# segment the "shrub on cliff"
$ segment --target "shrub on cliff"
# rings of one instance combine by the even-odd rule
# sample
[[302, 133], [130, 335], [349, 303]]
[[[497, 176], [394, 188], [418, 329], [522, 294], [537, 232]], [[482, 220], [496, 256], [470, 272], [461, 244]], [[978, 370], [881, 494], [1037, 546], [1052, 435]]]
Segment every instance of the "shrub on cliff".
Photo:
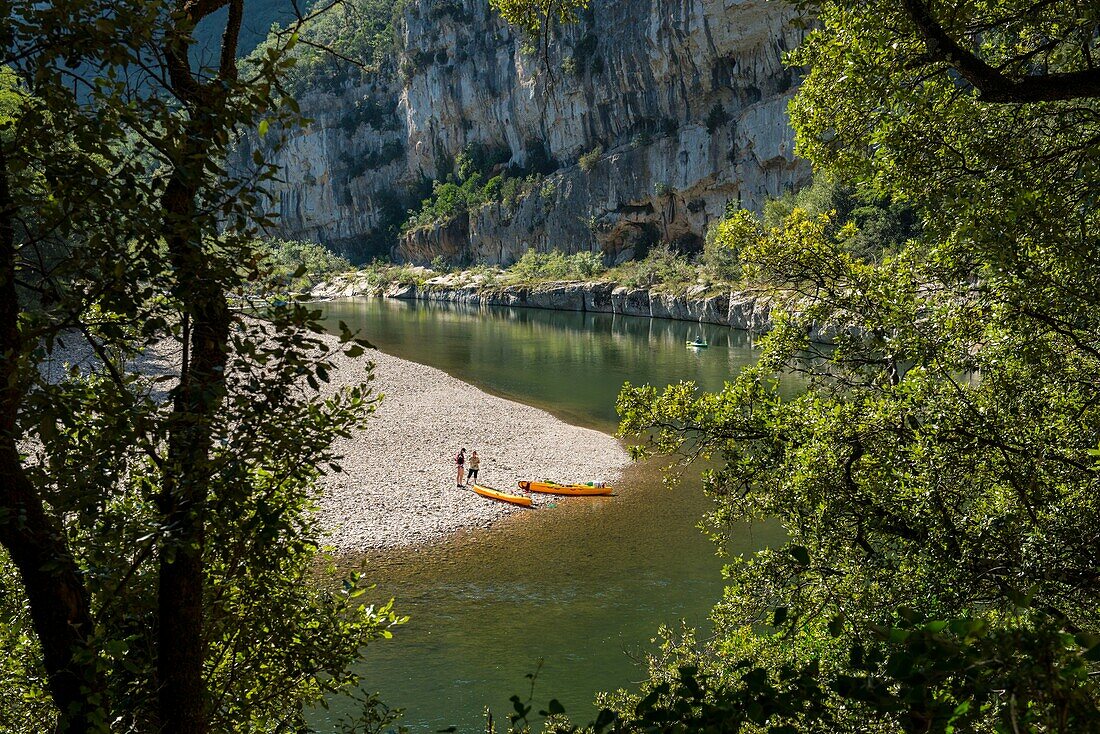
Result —
[[583, 171], [588, 172], [592, 170], [598, 162], [603, 153], [603, 145], [598, 145], [591, 150], [581, 155], [578, 159], [578, 165]]
[[431, 196], [423, 200], [419, 210], [410, 215], [404, 226], [405, 231], [449, 221], [462, 214], [494, 199], [501, 190], [501, 182], [499, 176], [482, 185], [482, 174], [474, 174], [460, 184], [453, 181], [441, 182], [434, 182]]
[[507, 174], [498, 174], [484, 182], [484, 174], [480, 172], [470, 173], [471, 167], [467, 160], [459, 160], [459, 169], [467, 175], [465, 179], [459, 174], [459, 181], [433, 181], [431, 195], [422, 200], [419, 210], [410, 212], [402, 228], [406, 231], [447, 222], [464, 213], [494, 202], [500, 202], [506, 210], [513, 211], [524, 198], [538, 188], [542, 191], [553, 191], [539, 187], [544, 178], [536, 173], [523, 178]]
[[721, 104], [716, 102], [709, 111], [705, 120], [705, 124], [709, 132], [713, 134], [731, 119], [729, 114]]

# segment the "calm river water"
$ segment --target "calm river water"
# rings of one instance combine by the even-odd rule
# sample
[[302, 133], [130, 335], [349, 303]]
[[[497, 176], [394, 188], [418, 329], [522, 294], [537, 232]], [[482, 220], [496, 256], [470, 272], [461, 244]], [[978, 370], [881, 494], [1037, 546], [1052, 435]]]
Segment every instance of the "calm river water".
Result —
[[[664, 487], [656, 464], [630, 467], [616, 497], [569, 501], [512, 517], [493, 530], [466, 533], [432, 547], [369, 556], [363, 559], [378, 600], [396, 599], [397, 612], [411, 617], [389, 640], [369, 645], [363, 663], [367, 689], [378, 692], [387, 704], [407, 710], [403, 722], [415, 732], [433, 732], [452, 725], [460, 732], [483, 731], [487, 705], [501, 723], [511, 709], [510, 694], [529, 694], [528, 674], [539, 670], [534, 692], [535, 711], [556, 697], [576, 720], [587, 721], [594, 715], [593, 698], [598, 691], [627, 687], [646, 677], [639, 658], [656, 647], [652, 642], [661, 624], [706, 626], [708, 612], [720, 597], [722, 559], [696, 526], [710, 504], [690, 477], [673, 490]], [[614, 432], [615, 398], [623, 383], [664, 385], [686, 379], [712, 391], [755, 359], [748, 334], [722, 327], [656, 319], [524, 309], [479, 309], [460, 305], [359, 299], [324, 303], [326, 321], [334, 328], [341, 319], [388, 354], [434, 366], [489, 392], [544, 408], [568, 422]], [[727, 551], [734, 554], [761, 548], [780, 539], [778, 527], [746, 527]], [[310, 718], [322, 730], [342, 713], [335, 709]], [[710, 349], [688, 349], [684, 343], [701, 333], [710, 343]]]

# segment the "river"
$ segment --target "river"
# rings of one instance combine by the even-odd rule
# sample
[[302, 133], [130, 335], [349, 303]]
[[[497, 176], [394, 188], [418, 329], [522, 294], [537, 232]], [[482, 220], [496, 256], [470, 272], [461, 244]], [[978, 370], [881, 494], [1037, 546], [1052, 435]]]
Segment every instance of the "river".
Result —
[[[509, 695], [530, 693], [528, 674], [538, 672], [534, 688], [535, 711], [557, 697], [576, 720], [587, 721], [596, 713], [592, 703], [596, 692], [631, 686], [647, 676], [640, 658], [657, 647], [651, 642], [661, 625], [706, 626], [708, 612], [721, 596], [723, 560], [696, 526], [709, 507], [696, 476], [687, 476], [676, 488], [665, 488], [655, 462], [628, 468], [615, 497], [570, 500], [513, 517], [490, 531], [467, 532], [430, 547], [369, 555], [362, 559], [376, 600], [396, 599], [397, 612], [411, 616], [392, 638], [367, 647], [362, 665], [368, 691], [378, 691], [387, 704], [405, 709], [404, 724], [416, 732], [433, 732], [452, 725], [460, 732], [484, 731], [484, 708], [489, 706], [500, 723], [511, 710]], [[749, 334], [718, 326], [624, 316], [353, 298], [324, 304], [325, 322], [335, 331], [342, 320], [386, 353], [433, 366], [492, 393], [543, 408], [568, 422], [613, 433], [616, 422], [614, 400], [623, 383], [663, 385], [689, 379], [712, 391], [755, 360]], [[734, 555], [780, 541], [779, 528], [768, 525], [743, 528], [724, 551]], [[342, 713], [337, 701], [332, 711], [317, 712], [311, 721], [322, 730]], [[685, 342], [700, 334], [708, 340], [708, 349], [686, 349]]]

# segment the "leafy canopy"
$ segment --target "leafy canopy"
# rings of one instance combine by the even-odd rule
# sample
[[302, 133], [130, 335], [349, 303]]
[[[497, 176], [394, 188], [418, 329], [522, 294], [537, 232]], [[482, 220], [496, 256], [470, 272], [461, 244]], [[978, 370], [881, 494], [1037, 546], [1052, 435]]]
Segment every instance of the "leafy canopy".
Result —
[[[692, 386], [626, 388], [619, 401], [624, 433], [653, 432], [645, 450], [722, 459], [705, 483], [716, 504], [709, 527], [721, 534], [743, 519], [779, 518], [789, 533], [788, 544], [729, 564], [730, 587], [715, 610], [716, 638], [706, 646], [669, 644], [667, 657], [654, 659], [650, 706], [711, 713], [732, 726], [748, 707], [752, 725], [775, 731], [1096, 731], [1097, 727], [1100, 606], [1097, 446], [1100, 436], [1094, 377], [1100, 370], [1099, 211], [1100, 93], [1096, 90], [1097, 8], [1076, 3], [972, 2], [944, 5], [907, 0], [885, 3], [813, 2], [819, 23], [791, 59], [809, 71], [790, 109], [800, 151], [840, 185], [914, 209], [920, 219], [871, 258], [856, 247], [835, 208], [770, 207], [771, 222], [738, 251], [741, 268], [764, 289], [774, 317], [757, 366], [736, 376], [721, 394], [701, 394]], [[773, 381], [777, 372], [802, 375], [808, 389], [785, 399]], [[820, 688], [799, 688], [797, 674], [809, 669]], [[623, 706], [619, 715], [644, 722], [642, 712]]]
[[[260, 149], [245, 169], [227, 163], [243, 134], [296, 123], [297, 105], [278, 90], [287, 44], [267, 49], [246, 74], [237, 68], [235, 46], [243, 9], [240, 0], [208, 3], [15, 3], [0, 20], [5, 34], [0, 125], [0, 559], [0, 728], [14, 732], [148, 730], [175, 732], [302, 730], [304, 709], [359, 683], [353, 667], [365, 642], [389, 635], [393, 611], [360, 606], [360, 577], [336, 573], [320, 551], [321, 529], [315, 513], [318, 477], [339, 468], [332, 441], [360, 426], [374, 408], [363, 362], [363, 384], [321, 392], [338, 360], [357, 360], [364, 351], [349, 332], [337, 341], [319, 338], [318, 311], [296, 302], [261, 307], [257, 319], [232, 306], [273, 275], [256, 235], [271, 222], [258, 212], [264, 184], [277, 173]], [[222, 7], [228, 12], [222, 50], [214, 67], [194, 68], [189, 59], [195, 24]], [[374, 726], [389, 714], [370, 698]]]

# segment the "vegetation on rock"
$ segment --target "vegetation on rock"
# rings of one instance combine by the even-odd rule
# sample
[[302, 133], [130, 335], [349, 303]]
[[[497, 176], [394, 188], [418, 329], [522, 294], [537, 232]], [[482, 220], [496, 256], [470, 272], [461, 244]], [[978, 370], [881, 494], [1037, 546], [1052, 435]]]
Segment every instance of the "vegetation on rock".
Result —
[[592, 280], [607, 270], [599, 256], [590, 252], [582, 252], [571, 255], [565, 255], [557, 251], [546, 253], [540, 253], [530, 249], [522, 258], [504, 273], [503, 280], [508, 283], [534, 283], [559, 280]]
[[531, 194], [543, 184], [544, 150], [538, 145], [526, 168], [505, 165], [512, 156], [506, 147], [490, 148], [478, 143], [467, 145], [450, 167], [452, 171], [444, 181], [433, 181], [431, 195], [422, 200], [420, 208], [410, 212], [401, 229], [406, 231], [445, 223], [490, 203], [499, 203], [509, 210], [514, 209], [523, 198]]
[[292, 94], [297, 95], [319, 89], [336, 88], [356, 71], [377, 73], [400, 46], [398, 32], [400, 15], [405, 4], [402, 0], [349, 0], [330, 4], [314, 2], [304, 9], [302, 22], [294, 22], [292, 30], [274, 24], [266, 38], [241, 63], [247, 69], [271, 49], [283, 47], [292, 32], [297, 35], [297, 43], [284, 57], [285, 68], [279, 82]]

